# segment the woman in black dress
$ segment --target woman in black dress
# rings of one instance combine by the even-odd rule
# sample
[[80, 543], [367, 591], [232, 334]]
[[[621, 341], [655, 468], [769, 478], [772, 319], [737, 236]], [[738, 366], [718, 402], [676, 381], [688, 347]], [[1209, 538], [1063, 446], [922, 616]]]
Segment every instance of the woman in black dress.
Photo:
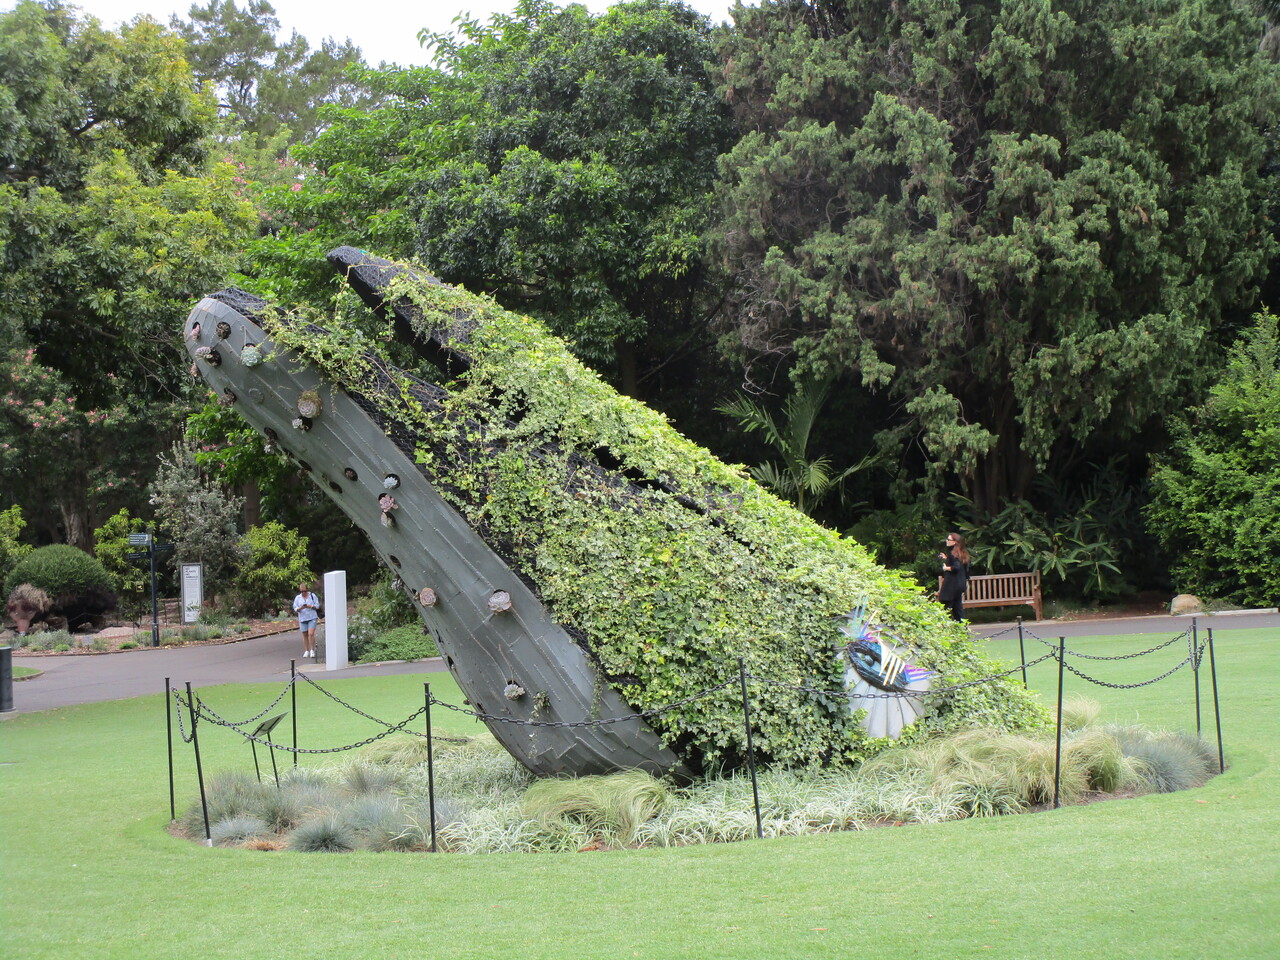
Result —
[[936, 596], [938, 600], [946, 606], [951, 617], [956, 620], [963, 620], [963, 598], [966, 588], [971, 557], [966, 548], [964, 538], [958, 534], [952, 533], [946, 537], [946, 552], [938, 554], [942, 565], [942, 581]]

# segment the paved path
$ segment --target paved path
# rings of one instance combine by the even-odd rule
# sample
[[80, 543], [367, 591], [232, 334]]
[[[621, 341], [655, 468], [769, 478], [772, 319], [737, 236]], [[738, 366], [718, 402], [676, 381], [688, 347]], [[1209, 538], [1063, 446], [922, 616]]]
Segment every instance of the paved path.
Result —
[[[106, 701], [163, 692], [166, 676], [177, 688], [189, 681], [196, 687], [233, 682], [278, 682], [289, 676], [290, 658], [301, 658], [301, 641], [296, 631], [232, 643], [136, 650], [112, 654], [65, 656], [13, 656], [14, 666], [28, 666], [43, 671], [40, 677], [14, 683], [14, 711], [3, 717], [77, 704]], [[1191, 617], [1152, 616], [1120, 619], [1024, 622], [1025, 630], [1045, 639], [1138, 633], [1173, 635], [1188, 629]], [[347, 667], [328, 672], [322, 659], [316, 661], [297, 659], [298, 669], [313, 676], [346, 677], [444, 672], [443, 662], [439, 658], [415, 662]], [[1280, 613], [1273, 609], [1197, 616], [1198, 629], [1280, 628]], [[974, 626], [974, 636], [985, 638], [1016, 628], [1016, 622]]]
[[[179, 689], [189, 680], [194, 687], [233, 682], [279, 682], [289, 676], [291, 658], [297, 658], [298, 670], [314, 677], [346, 677], [437, 672], [446, 670], [439, 657], [423, 661], [354, 666], [328, 672], [323, 659], [301, 659], [301, 639], [296, 630], [283, 633], [230, 643], [132, 650], [109, 654], [62, 656], [13, 656], [13, 666], [28, 666], [43, 672], [36, 678], [14, 682], [14, 712], [20, 714], [76, 704], [106, 701], [163, 692], [166, 676]], [[317, 634], [317, 641], [323, 642], [323, 624]]]

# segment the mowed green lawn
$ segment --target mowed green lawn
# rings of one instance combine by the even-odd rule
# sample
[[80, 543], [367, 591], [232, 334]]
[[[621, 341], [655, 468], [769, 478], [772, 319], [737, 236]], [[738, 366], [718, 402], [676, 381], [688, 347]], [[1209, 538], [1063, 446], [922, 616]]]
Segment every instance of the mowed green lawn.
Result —
[[[1274, 958], [1280, 955], [1280, 828], [1280, 721], [1276, 631], [1216, 633], [1228, 771], [1201, 790], [1096, 804], [1016, 817], [692, 848], [562, 855], [288, 854], [210, 849], [169, 836], [164, 714], [160, 696], [21, 716], [0, 725], [4, 955], [9, 957], [92, 958], [789, 958], [864, 957]], [[1102, 701], [1106, 718], [1194, 730], [1191, 675], [1183, 673], [1135, 692], [1096, 688], [1068, 675], [1067, 689]], [[403, 719], [422, 703], [422, 681], [412, 677], [330, 680], [320, 682], [361, 709], [389, 720]], [[371, 725], [304, 687], [298, 692], [303, 746], [341, 745], [372, 734]], [[257, 714], [279, 688], [229, 685], [202, 691], [211, 706], [235, 720]], [[1163, 673], [1186, 648], [1107, 664], [1072, 661], [1111, 682], [1131, 682]], [[248, 746], [202, 724], [205, 769], [253, 768]], [[1074, 649], [1113, 654], [1139, 650], [1159, 637], [1075, 640]], [[179, 743], [179, 810], [196, 791], [190, 747]], [[1032, 684], [1052, 700], [1057, 672], [1048, 664], [1033, 670]], [[442, 733], [475, 729], [455, 714], [435, 717]], [[1016, 663], [1016, 639], [990, 641], [992, 652]], [[1203, 684], [1205, 733], [1213, 737], [1207, 660]], [[458, 697], [448, 678], [431, 676], [436, 695]], [[275, 737], [288, 742], [287, 719]]]

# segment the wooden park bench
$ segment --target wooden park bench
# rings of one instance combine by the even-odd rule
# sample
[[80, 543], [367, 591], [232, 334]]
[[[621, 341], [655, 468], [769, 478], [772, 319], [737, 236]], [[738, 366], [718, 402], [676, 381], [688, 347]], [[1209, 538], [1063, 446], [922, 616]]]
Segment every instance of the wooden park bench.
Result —
[[[989, 607], [1024, 604], [1033, 606], [1037, 622], [1043, 619], [1042, 609], [1043, 605], [1040, 572], [1031, 572], [969, 576], [963, 602], [965, 608]], [[939, 577], [939, 588], [943, 579]]]

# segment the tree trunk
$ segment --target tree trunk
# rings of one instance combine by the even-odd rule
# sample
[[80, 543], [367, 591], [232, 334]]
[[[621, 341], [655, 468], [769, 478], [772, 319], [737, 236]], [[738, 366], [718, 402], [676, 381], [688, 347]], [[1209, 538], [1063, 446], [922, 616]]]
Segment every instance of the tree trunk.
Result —
[[242, 485], [239, 492], [244, 501], [243, 517], [246, 530], [259, 525], [261, 518], [261, 492], [258, 484], [251, 480]]
[[638, 397], [638, 380], [636, 351], [634, 344], [619, 340], [616, 346], [619, 382], [619, 392], [629, 397]]

